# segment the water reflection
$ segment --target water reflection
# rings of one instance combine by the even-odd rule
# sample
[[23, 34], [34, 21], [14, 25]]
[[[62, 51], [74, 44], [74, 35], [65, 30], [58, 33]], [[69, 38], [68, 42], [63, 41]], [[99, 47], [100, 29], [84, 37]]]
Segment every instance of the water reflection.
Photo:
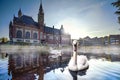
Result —
[[[57, 58], [50, 58], [51, 55], [47, 53], [40, 53], [36, 52], [32, 53], [24, 53], [20, 52], [18, 53], [13, 53], [9, 54], [8, 59], [8, 76], [12, 76], [12, 80], [35, 80], [35, 79], [39, 80], [43, 80], [44, 78], [44, 74], [56, 68], [63, 67], [65, 67], [67, 63], [69, 58], [68, 57], [64, 57], [63, 61], [62, 59], [59, 55]], [[6, 53], [4, 53], [1, 55], [3, 60], [4, 58], [5, 60]], [[6, 78], [2, 79], [4, 80]], [[36, 77], [37, 76], [39, 77]]]
[[[70, 56], [65, 54], [61, 57], [59, 56], [56, 58], [50, 56], [54, 56], [51, 54], [51, 55], [47, 53], [40, 53], [36, 52], [26, 53], [18, 52], [20, 53], [0, 53], [0, 80], [34, 80], [72, 80], [72, 77], [68, 69], [67, 70], [67, 66]], [[114, 62], [103, 61], [99, 61], [95, 58], [99, 58], [97, 57], [99, 56], [89, 54], [91, 55], [87, 55], [89, 58], [90, 59], [89, 62], [90, 65], [88, 70], [85, 72], [80, 71], [77, 76], [78, 80], [94, 80], [92, 79], [99, 80], [111, 80], [109, 79], [116, 80], [120, 80], [120, 63]], [[92, 55], [93, 56], [94, 56], [94, 61], [93, 59]], [[95, 77], [98, 76], [100, 77]]]
[[[44, 72], [44, 67], [45, 65], [41, 63], [45, 63], [43, 59], [44, 58], [40, 56], [42, 55], [35, 53], [15, 53], [13, 54], [9, 54], [9, 62], [8, 73], [9, 75], [11, 71], [12, 75], [12, 80], [34, 80], [35, 78], [34, 74], [35, 74], [39, 75], [39, 79], [37, 80], [43, 80]], [[47, 59], [47, 55], [45, 55], [46, 58], [44, 59]]]
[[73, 78], [73, 80], [77, 80], [77, 75], [82, 76], [86, 75], [86, 72], [89, 67], [87, 67], [87, 68], [82, 70], [76, 71], [69, 70], [70, 73]]

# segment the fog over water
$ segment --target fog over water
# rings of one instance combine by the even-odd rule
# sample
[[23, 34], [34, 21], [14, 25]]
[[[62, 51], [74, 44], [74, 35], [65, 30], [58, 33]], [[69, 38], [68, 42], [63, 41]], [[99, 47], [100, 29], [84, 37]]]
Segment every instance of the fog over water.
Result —
[[92, 53], [96, 54], [99, 53], [112, 54], [116, 54], [116, 55], [120, 54], [120, 46], [83, 46], [79, 48], [78, 51], [78, 52], [87, 53]]
[[[54, 47], [40, 46], [16, 46], [18, 45], [13, 46], [9, 46], [1, 45], [0, 48], [0, 52], [9, 52], [7, 53], [12, 52], [23, 52], [27, 53], [32, 52], [48, 52], [52, 49], [53, 50], [61, 50], [63, 52], [72, 52], [72, 46], [68, 47]], [[120, 46], [116, 46], [114, 45], [112, 46], [79, 46], [77, 52], [80, 53], [89, 53], [96, 54], [100, 53], [109, 54], [120, 55]]]
[[[77, 52], [80, 53], [85, 53], [98, 54], [107, 54], [120, 55], [120, 46], [80, 46], [77, 48]], [[72, 52], [72, 47], [68, 47], [70, 48], [61, 48], [61, 49], [64, 53], [65, 51], [68, 52]]]

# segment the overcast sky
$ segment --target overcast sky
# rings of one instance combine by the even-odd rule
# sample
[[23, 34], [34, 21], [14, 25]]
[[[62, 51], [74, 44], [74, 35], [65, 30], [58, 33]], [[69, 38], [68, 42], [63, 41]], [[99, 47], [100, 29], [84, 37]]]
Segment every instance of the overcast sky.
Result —
[[[111, 3], [117, 1], [115, 0], [43, 0], [42, 2], [45, 15], [45, 24], [48, 26], [52, 27], [53, 25], [57, 28], [59, 29], [61, 25], [63, 25], [65, 29], [66, 32], [71, 34], [72, 38], [76, 38], [88, 36], [93, 37], [99, 37], [106, 36], [112, 34], [120, 34], [119, 27], [120, 29], [120, 25], [118, 24], [117, 17], [118, 16], [113, 13], [116, 11], [116, 8], [111, 5]], [[40, 4], [40, 0], [0, 0], [0, 37], [8, 37], [9, 35], [9, 21], [13, 19], [13, 15], [17, 16], [19, 8], [21, 8], [23, 14], [25, 15], [32, 16], [35, 21], [37, 21], [37, 17]]]

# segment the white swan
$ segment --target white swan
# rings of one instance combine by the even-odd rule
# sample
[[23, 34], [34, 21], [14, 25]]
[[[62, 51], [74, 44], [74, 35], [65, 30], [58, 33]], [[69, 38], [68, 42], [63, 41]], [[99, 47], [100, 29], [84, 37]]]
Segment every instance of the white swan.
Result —
[[77, 47], [78, 43], [77, 45], [77, 40], [74, 40], [73, 43], [73, 54], [69, 62], [68, 66], [69, 70], [74, 71], [78, 71], [86, 69], [89, 67], [88, 61], [86, 56], [82, 55], [77, 55]]

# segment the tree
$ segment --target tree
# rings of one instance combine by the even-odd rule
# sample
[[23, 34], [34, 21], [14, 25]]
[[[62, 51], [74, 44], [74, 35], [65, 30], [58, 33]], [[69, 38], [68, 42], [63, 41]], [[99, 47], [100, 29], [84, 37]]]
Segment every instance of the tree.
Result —
[[8, 39], [4, 37], [0, 39], [2, 43], [6, 43], [8, 40]]
[[118, 15], [118, 20], [120, 25], [120, 0], [116, 0], [118, 1], [112, 3], [112, 5], [116, 7], [117, 9], [118, 10], [114, 13]]

